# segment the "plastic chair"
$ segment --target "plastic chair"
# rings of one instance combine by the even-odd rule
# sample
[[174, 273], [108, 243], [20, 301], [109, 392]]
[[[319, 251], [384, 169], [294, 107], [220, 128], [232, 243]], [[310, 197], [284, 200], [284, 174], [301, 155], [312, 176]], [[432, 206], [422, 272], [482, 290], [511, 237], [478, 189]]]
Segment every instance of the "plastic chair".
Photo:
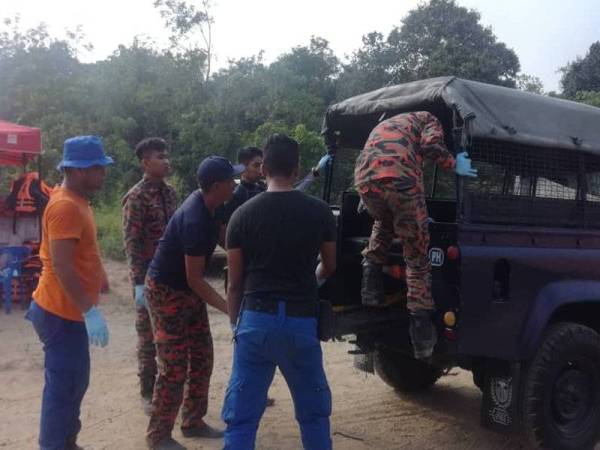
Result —
[[[12, 306], [12, 279], [20, 276], [22, 272], [22, 264], [29, 255], [32, 249], [22, 246], [17, 247], [13, 246], [8, 247], [0, 247], [0, 261], [4, 262], [3, 267], [0, 267], [0, 281], [3, 287], [3, 295], [4, 309], [7, 314], [11, 312]], [[20, 300], [22, 303], [24, 289], [20, 285], [19, 294]]]

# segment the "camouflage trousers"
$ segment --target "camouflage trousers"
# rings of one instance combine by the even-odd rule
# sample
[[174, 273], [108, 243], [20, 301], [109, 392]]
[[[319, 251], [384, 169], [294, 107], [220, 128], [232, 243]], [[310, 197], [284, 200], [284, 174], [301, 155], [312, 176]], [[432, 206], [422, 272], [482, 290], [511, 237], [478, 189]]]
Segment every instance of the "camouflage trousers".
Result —
[[137, 342], [138, 376], [140, 380], [140, 388], [142, 397], [148, 398], [152, 397], [157, 372], [156, 351], [153, 337], [152, 326], [149, 313], [147, 309], [142, 307], [136, 307], [136, 319], [135, 326], [138, 338]]
[[382, 265], [387, 263], [393, 238], [398, 238], [401, 242], [403, 249], [403, 256], [406, 264], [407, 308], [411, 311], [435, 309], [431, 293], [431, 267], [428, 255], [428, 250], [430, 238], [428, 228], [428, 214], [422, 184], [418, 183], [414, 187], [407, 189], [400, 189], [393, 178], [365, 183], [359, 187], [359, 193], [362, 201], [369, 213], [375, 219], [368, 245], [363, 252], [363, 256], [371, 262]]
[[[155, 443], [171, 435], [177, 414], [183, 400], [182, 421], [182, 428], [192, 428], [200, 425], [207, 411], [209, 383], [213, 367], [213, 345], [208, 318], [206, 304], [190, 292], [178, 291], [147, 278], [146, 282], [148, 303], [153, 324], [159, 371], [153, 394], [151, 417], [147, 432], [147, 440], [151, 443]], [[184, 384], [186, 388], [184, 400]]]

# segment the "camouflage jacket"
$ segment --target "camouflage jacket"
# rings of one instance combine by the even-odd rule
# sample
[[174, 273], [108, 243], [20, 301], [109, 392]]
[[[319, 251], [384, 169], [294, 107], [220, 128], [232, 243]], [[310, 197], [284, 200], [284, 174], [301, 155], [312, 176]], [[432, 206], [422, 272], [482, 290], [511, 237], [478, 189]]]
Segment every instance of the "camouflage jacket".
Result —
[[169, 220], [176, 209], [176, 194], [173, 187], [164, 182], [153, 182], [143, 179], [132, 187], [122, 200], [124, 245], [130, 270], [130, 277], [133, 285], [144, 284], [147, 269], [152, 259], [157, 246]]
[[454, 158], [445, 147], [443, 127], [437, 118], [428, 112], [420, 112], [399, 114], [378, 124], [371, 132], [364, 147], [356, 161], [354, 176], [355, 184], [358, 188], [368, 182], [380, 179], [391, 178], [396, 179], [400, 184], [400, 189], [408, 189], [422, 182], [423, 166], [423, 159], [428, 158], [448, 171], [456, 166]]

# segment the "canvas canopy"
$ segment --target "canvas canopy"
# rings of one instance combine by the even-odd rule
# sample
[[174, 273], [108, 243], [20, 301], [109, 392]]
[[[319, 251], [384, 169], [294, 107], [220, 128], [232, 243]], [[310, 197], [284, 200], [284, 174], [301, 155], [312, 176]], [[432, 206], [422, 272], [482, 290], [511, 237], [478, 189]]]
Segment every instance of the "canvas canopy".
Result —
[[498, 86], [451, 77], [440, 77], [387, 87], [353, 97], [328, 107], [322, 131], [327, 144], [350, 148], [362, 148], [371, 130], [381, 120], [403, 112], [427, 110], [438, 116], [447, 130], [452, 127], [452, 111], [454, 106], [462, 118], [471, 113], [476, 117], [470, 122], [470, 132], [472, 137], [498, 140], [536, 146], [582, 150], [600, 155], [600, 109], [579, 103]]
[[40, 154], [42, 149], [41, 142], [41, 133], [40, 129], [19, 125], [4, 121], [0, 121], [0, 166], [13, 165], [24, 165]]

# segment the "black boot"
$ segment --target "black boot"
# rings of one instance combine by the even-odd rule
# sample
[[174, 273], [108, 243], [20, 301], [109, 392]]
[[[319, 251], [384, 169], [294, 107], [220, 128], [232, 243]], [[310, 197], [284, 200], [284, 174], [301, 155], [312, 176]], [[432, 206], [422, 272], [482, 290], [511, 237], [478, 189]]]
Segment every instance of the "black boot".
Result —
[[422, 310], [410, 312], [410, 322], [409, 333], [414, 352], [414, 358], [422, 360], [431, 358], [437, 339], [437, 332], [431, 318], [432, 311]]
[[151, 442], [147, 442], [148, 448], [152, 450], [186, 450], [186, 447], [181, 444], [175, 440], [171, 436], [167, 436], [169, 437], [164, 438], [158, 442], [154, 443]]
[[189, 438], [194, 437], [205, 438], [218, 439], [223, 437], [224, 433], [223, 431], [212, 427], [205, 423], [203, 425], [187, 428], [181, 428], [183, 436]]
[[385, 302], [384, 293], [382, 265], [376, 264], [371, 262], [366, 259], [363, 259], [362, 266], [362, 281], [361, 292], [362, 304], [366, 306], [382, 306]]
[[67, 439], [65, 450], [84, 450], [82, 446], [81, 448], [77, 443], [77, 435], [76, 435]]

